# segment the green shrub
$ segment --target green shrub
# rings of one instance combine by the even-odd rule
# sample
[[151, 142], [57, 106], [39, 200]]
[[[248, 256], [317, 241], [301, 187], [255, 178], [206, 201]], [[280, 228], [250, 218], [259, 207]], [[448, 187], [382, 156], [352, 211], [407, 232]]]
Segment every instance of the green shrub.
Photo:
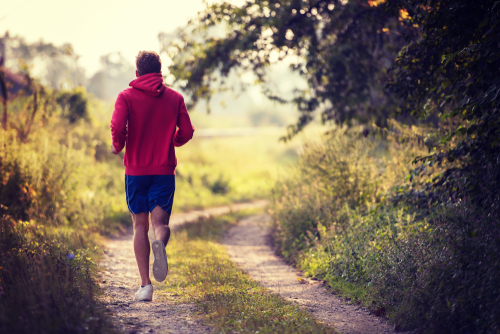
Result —
[[89, 119], [88, 104], [88, 98], [85, 89], [81, 87], [79, 87], [73, 90], [62, 91], [57, 94], [57, 102], [63, 110], [63, 116], [67, 118], [71, 122], [69, 123], [74, 123], [81, 119], [87, 120]]
[[0, 333], [80, 333], [85, 331], [93, 333], [113, 333], [110, 322], [104, 314], [104, 307], [95, 301], [95, 296], [99, 291], [94, 282], [91, 257], [92, 252], [87, 249], [88, 243], [83, 233], [74, 232], [70, 234], [54, 235], [42, 227], [25, 222], [14, 224], [3, 218], [0, 225]]
[[358, 128], [350, 130], [337, 129], [325, 138], [323, 144], [308, 145], [290, 177], [279, 182], [274, 189], [271, 210], [275, 226], [275, 241], [282, 255], [310, 275], [325, 280], [334, 291], [372, 308], [376, 314], [384, 314], [401, 329], [417, 329], [426, 333], [497, 333], [499, 329], [500, 310], [498, 301], [500, 297], [500, 217], [497, 210], [498, 196], [490, 187], [497, 175], [494, 166], [487, 167], [483, 177], [492, 179], [484, 183], [482, 193], [491, 199], [484, 206], [463, 197], [454, 204], [417, 207], [414, 202], [404, 200], [409, 194], [425, 191], [425, 183], [440, 172], [434, 167], [426, 166], [424, 171], [431, 177], [412, 180], [403, 176], [409, 175], [411, 155], [420, 155], [424, 149], [409, 138], [404, 146], [389, 136], [382, 139], [360, 137]]
[[[110, 322], [96, 296], [99, 292], [92, 274], [97, 270], [91, 259], [96, 257], [95, 240], [98, 233], [106, 233], [130, 221], [122, 218], [126, 208], [122, 189], [123, 175], [122, 167], [110, 159], [97, 159], [98, 148], [102, 146], [103, 130], [98, 121], [89, 118], [87, 122], [69, 122], [47, 103], [40, 103], [39, 108], [45, 108], [34, 115], [29, 95], [12, 101], [12, 131], [0, 130], [0, 331], [4, 333], [78, 333], [88, 331], [94, 333], [112, 333]], [[50, 103], [55, 96], [48, 94], [43, 97]]]
[[32, 134], [30, 142], [24, 143], [18, 140], [14, 132], [0, 131], [0, 161], [2, 165], [0, 172], [1, 183], [0, 188], [0, 196], [5, 213], [15, 219], [29, 220], [34, 218], [39, 224], [63, 227], [80, 228], [96, 232], [109, 230], [112, 226], [105, 226], [101, 223], [105, 218], [126, 210], [125, 204], [121, 197], [121, 169], [104, 162], [97, 162], [93, 151], [87, 142], [82, 143], [77, 129], [67, 133], [64, 139], [57, 133], [53, 134], [41, 128]]
[[325, 136], [323, 142], [307, 145], [296, 166], [287, 178], [278, 182], [273, 191], [272, 210], [276, 225], [275, 238], [280, 251], [287, 259], [295, 261], [302, 250], [310, 247], [311, 241], [320, 236], [318, 223], [336, 234], [347, 233], [352, 229], [352, 215], [355, 211], [357, 216], [365, 214], [370, 208], [385, 200], [392, 190], [410, 171], [410, 166], [404, 162], [411, 161], [411, 155], [423, 151], [419, 145], [412, 146], [394, 143], [389, 144], [388, 140], [371, 136], [365, 138], [360, 127], [349, 129], [345, 127], [337, 127]]
[[467, 201], [462, 200], [433, 221], [430, 229], [425, 233], [417, 233], [395, 240], [385, 249], [377, 254], [377, 262], [373, 263], [370, 269], [375, 292], [383, 304], [389, 305], [389, 315], [403, 330], [418, 327], [423, 331], [429, 333], [497, 333], [500, 327], [500, 216], [498, 212], [477, 207]]

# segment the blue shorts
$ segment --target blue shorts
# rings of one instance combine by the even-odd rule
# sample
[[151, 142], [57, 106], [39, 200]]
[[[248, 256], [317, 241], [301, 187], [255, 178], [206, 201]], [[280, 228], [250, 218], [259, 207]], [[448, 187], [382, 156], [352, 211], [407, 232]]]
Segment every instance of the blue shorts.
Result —
[[147, 175], [135, 176], [125, 175], [125, 184], [126, 198], [129, 211], [134, 214], [145, 212], [151, 212], [158, 204], [165, 212], [171, 213], [175, 189], [175, 175]]

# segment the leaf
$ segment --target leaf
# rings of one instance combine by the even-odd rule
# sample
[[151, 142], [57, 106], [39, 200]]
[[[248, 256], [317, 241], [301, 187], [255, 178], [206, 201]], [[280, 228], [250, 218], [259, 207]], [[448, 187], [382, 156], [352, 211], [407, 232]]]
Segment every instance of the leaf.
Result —
[[485, 26], [489, 23], [489, 17], [487, 17], [480, 23], [479, 28], [481, 28]]
[[444, 144], [450, 141], [453, 136], [453, 134], [451, 134], [445, 137], [441, 140], [441, 143]]

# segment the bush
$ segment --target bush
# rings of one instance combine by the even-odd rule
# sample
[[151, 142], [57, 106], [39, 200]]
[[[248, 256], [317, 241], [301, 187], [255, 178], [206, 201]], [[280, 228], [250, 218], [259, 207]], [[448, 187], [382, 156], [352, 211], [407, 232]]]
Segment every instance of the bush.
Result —
[[[489, 205], [499, 199], [491, 199], [486, 207], [464, 197], [454, 204], [417, 207], [403, 200], [407, 193], [421, 191], [425, 185], [412, 180], [410, 184], [402, 181], [405, 174], [409, 174], [411, 166], [398, 162], [410, 161], [412, 154], [418, 155], [424, 148], [409, 141], [404, 146], [388, 136], [384, 139], [359, 137], [356, 129], [336, 131], [325, 138], [324, 144], [306, 146], [292, 177], [279, 182], [274, 190], [271, 210], [275, 226], [275, 241], [282, 255], [310, 275], [325, 280], [334, 291], [368, 306], [377, 314], [384, 314], [401, 329], [418, 329], [426, 333], [497, 333], [499, 328], [500, 310], [498, 301], [500, 297], [500, 217], [495, 206]], [[427, 166], [427, 174], [436, 175], [439, 171]], [[490, 191], [487, 181], [482, 193]]]
[[49, 231], [30, 223], [19, 223], [13, 224], [4, 218], [0, 223], [0, 284], [0, 333], [80, 333], [84, 331], [95, 333], [112, 332], [111, 324], [104, 314], [104, 308], [95, 301], [95, 295], [99, 292], [92, 276], [92, 264], [83, 233], [75, 233], [55, 236], [51, 236]]
[[8, 215], [15, 220], [28, 220], [33, 219], [45, 226], [80, 228], [95, 232], [105, 232], [113, 227], [101, 224], [104, 218], [127, 210], [121, 200], [121, 194], [122, 170], [110, 164], [96, 161], [92, 147], [93, 138], [85, 142], [78, 133], [78, 127], [63, 137], [59, 137], [59, 133], [40, 129], [33, 133], [29, 142], [23, 143], [17, 139], [15, 132], [0, 131], [0, 162], [2, 166], [0, 170], [0, 197], [2, 201], [4, 214]]
[[[96, 268], [92, 260], [97, 254], [95, 246], [96, 234], [112, 232], [122, 223], [131, 221], [122, 217], [126, 209], [122, 188], [123, 172], [121, 164], [102, 157], [98, 159], [98, 152], [103, 144], [103, 130], [108, 131], [97, 122], [89, 118], [87, 122], [68, 122], [57, 110], [48, 108], [54, 105], [54, 95], [48, 94], [44, 96], [46, 103], [40, 103], [39, 107], [44, 109], [35, 114], [29, 106], [33, 104], [34, 98], [23, 96], [11, 102], [13, 116], [10, 131], [0, 130], [0, 333], [79, 333], [85, 331], [96, 333], [112, 332], [110, 322], [95, 296], [100, 292], [93, 276]], [[24, 119], [32, 119], [27, 127]]]
[[339, 233], [348, 233], [352, 226], [352, 213], [358, 211], [357, 215], [366, 213], [370, 208], [385, 200], [395, 185], [409, 173], [410, 166], [402, 162], [411, 160], [411, 155], [422, 151], [421, 147], [416, 144], [403, 150], [404, 145], [373, 136], [364, 138], [361, 127], [355, 127], [349, 130], [345, 127], [334, 128], [320, 143], [306, 145], [297, 165], [291, 172], [291, 176], [277, 183], [273, 191], [273, 204], [272, 209], [276, 224], [275, 238], [280, 251], [287, 259], [294, 261], [302, 250], [309, 248], [313, 239], [320, 236], [317, 225], [322, 225]]
[[390, 305], [392, 309], [389, 315], [403, 328], [409, 329], [417, 326], [429, 333], [497, 333], [500, 328], [500, 252], [500, 214], [478, 208], [464, 200], [458, 205], [448, 208], [447, 212], [433, 222], [432, 227], [427, 233], [420, 233], [395, 240], [389, 248], [379, 254], [379, 262], [370, 270], [375, 273], [373, 280], [376, 292], [383, 304]]
[[63, 110], [63, 116], [67, 118], [72, 124], [81, 119], [89, 120], [88, 103], [88, 98], [85, 89], [81, 87], [79, 87], [73, 90], [64, 91], [58, 92], [57, 98], [57, 102]]

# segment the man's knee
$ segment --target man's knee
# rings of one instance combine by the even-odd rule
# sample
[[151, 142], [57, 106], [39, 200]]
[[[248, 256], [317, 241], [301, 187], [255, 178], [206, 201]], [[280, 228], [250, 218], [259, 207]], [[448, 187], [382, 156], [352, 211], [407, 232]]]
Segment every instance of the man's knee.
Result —
[[156, 219], [152, 219], [152, 225], [154, 230], [158, 229], [159, 228], [168, 228], [169, 230], [169, 217], [157, 217]]
[[133, 225], [134, 231], [143, 231], [147, 232], [149, 229], [149, 213], [143, 212], [145, 213], [134, 214], [132, 215], [133, 221]]
[[159, 205], [153, 209], [153, 210], [151, 214], [151, 219], [153, 227], [162, 226], [168, 226], [170, 217], [170, 214], [162, 209]]

